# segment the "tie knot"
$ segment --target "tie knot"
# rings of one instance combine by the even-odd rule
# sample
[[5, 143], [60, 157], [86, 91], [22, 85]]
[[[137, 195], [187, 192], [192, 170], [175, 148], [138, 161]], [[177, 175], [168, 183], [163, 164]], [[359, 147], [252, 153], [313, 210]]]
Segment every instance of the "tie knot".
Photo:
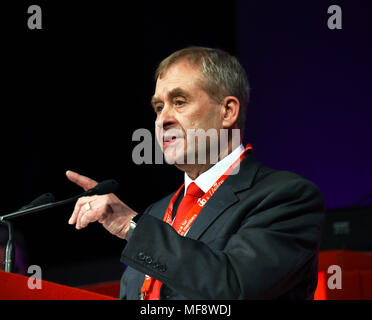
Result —
[[204, 193], [193, 181], [188, 187], [186, 193], [186, 195], [191, 196], [198, 198], [202, 197]]

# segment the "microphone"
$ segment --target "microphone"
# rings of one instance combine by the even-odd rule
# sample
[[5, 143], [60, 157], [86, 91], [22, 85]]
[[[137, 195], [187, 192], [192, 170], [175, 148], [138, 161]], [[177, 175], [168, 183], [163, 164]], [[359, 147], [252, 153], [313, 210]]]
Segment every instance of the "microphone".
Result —
[[22, 207], [21, 208], [20, 210], [22, 210], [37, 206], [52, 202], [56, 201], [55, 200], [55, 198], [53, 194], [49, 193], [45, 193], [38, 197], [30, 203], [29, 204]]
[[5, 223], [8, 227], [9, 239], [6, 247], [5, 256], [5, 268], [4, 268], [6, 272], [13, 272], [13, 263], [15, 256], [15, 247], [12, 241], [12, 234], [13, 232], [11, 223], [7, 220], [13, 218], [22, 216], [30, 213], [43, 211], [47, 209], [70, 203], [75, 201], [79, 198], [83, 196], [104, 195], [104, 194], [113, 193], [118, 190], [119, 184], [115, 180], [109, 179], [97, 184], [95, 187], [90, 189], [79, 195], [62, 201], [54, 202], [54, 197], [51, 193], [47, 193], [40, 196], [27, 205], [22, 207], [21, 209], [15, 212], [6, 215], [0, 216], [0, 223]]
[[[15, 255], [15, 246], [13, 243], [13, 231], [12, 224], [8, 221], [2, 219], [2, 216], [0, 219], [0, 223], [3, 223], [7, 225], [8, 229], [8, 240], [5, 251], [4, 266], [4, 271], [7, 272], [13, 272], [14, 267]], [[47, 193], [40, 196], [27, 205], [24, 206], [20, 209], [23, 210], [29, 208], [30, 208], [44, 204], [54, 201], [54, 197], [51, 193]]]
[[90, 189], [85, 192], [84, 191], [84, 196], [98, 195], [102, 195], [111, 193], [115, 193], [118, 189], [119, 185], [118, 182], [112, 179], [111, 179], [100, 182], [94, 188]]
[[[64, 200], [56, 202], [52, 202], [48, 203], [21, 209], [15, 212], [6, 215], [0, 216], [0, 222], [17, 217], [19, 217], [30, 213], [43, 211], [47, 209], [70, 203], [75, 201], [79, 198], [83, 196], [102, 195], [117, 192], [119, 185], [114, 179], [110, 179], [101, 182], [94, 187], [77, 196]], [[33, 201], [35, 201], [41, 198], [44, 200], [48, 198], [48, 196], [43, 195]], [[53, 199], [50, 196], [49, 199]]]

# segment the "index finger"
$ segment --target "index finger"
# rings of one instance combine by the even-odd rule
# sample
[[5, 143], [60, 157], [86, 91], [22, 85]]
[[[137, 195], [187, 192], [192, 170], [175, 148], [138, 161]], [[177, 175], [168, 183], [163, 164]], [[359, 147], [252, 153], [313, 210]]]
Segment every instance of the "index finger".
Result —
[[74, 183], [81, 187], [86, 191], [90, 189], [95, 187], [98, 183], [98, 182], [90, 178], [79, 174], [73, 171], [69, 170], [67, 172], [66, 170], [66, 175], [69, 180]]

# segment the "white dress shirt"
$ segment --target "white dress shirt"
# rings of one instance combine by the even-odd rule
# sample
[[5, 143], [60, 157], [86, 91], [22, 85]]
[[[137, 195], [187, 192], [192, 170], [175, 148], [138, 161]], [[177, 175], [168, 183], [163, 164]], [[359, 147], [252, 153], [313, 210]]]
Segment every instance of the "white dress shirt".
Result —
[[236, 148], [228, 155], [200, 175], [194, 180], [189, 177], [185, 171], [185, 195], [187, 188], [193, 181], [205, 194], [213, 185], [226, 171], [239, 157], [244, 150], [244, 146], [241, 144]]

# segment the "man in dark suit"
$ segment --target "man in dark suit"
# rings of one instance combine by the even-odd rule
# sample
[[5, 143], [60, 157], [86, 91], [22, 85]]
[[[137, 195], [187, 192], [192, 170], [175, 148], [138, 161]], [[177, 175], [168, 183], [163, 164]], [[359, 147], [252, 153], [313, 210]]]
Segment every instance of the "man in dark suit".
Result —
[[[151, 205], [142, 215], [127, 207], [114, 194], [79, 198], [69, 222], [80, 229], [95, 221], [99, 221], [111, 233], [128, 241], [123, 251], [121, 261], [129, 266], [122, 276], [120, 298], [125, 299], [312, 299], [317, 283], [317, 258], [323, 218], [323, 200], [320, 192], [314, 184], [294, 173], [269, 169], [254, 159], [251, 146], [244, 147], [235, 141], [233, 131], [244, 128], [244, 112], [248, 99], [248, 84], [244, 70], [236, 59], [223, 51], [208, 48], [190, 47], [176, 52], [164, 60], [159, 66], [156, 73], [156, 87], [152, 102], [156, 115], [156, 135], [166, 160], [185, 172], [185, 183], [178, 191]], [[93, 187], [98, 182], [68, 170], [67, 177], [85, 189]], [[203, 148], [191, 138], [196, 128], [203, 133], [197, 139], [206, 138]], [[227, 133], [226, 140], [220, 135], [209, 135], [210, 130]], [[199, 156], [203, 153], [205, 161], [200, 161]]]

